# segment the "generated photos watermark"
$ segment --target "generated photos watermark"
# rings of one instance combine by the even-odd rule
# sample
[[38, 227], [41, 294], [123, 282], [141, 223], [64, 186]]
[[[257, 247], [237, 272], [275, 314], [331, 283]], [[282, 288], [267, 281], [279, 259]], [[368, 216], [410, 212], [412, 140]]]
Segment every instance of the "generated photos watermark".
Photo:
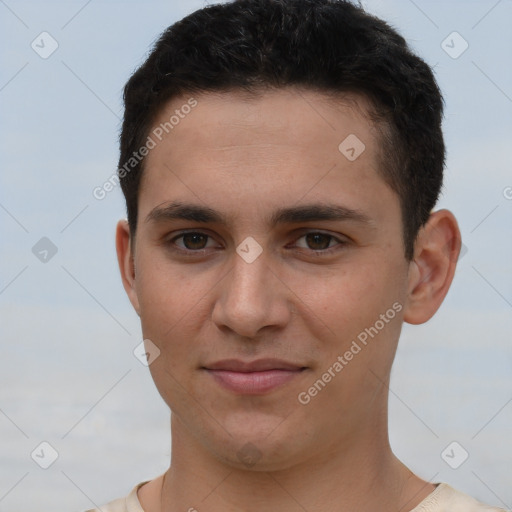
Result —
[[184, 118], [198, 105], [198, 101], [191, 97], [186, 103], [174, 111], [174, 114], [170, 116], [168, 121], [159, 124], [151, 133], [147, 138], [145, 143], [138, 150], [134, 152], [127, 162], [114, 173], [100, 186], [95, 187], [92, 192], [95, 199], [101, 201], [120, 184], [120, 180], [124, 178], [139, 165], [139, 164], [163, 139], [165, 135], [170, 133], [173, 129], [177, 127]]
[[396, 302], [386, 312], [380, 315], [378, 320], [376, 320], [372, 326], [366, 328], [357, 335], [357, 340], [354, 339], [349, 349], [342, 355], [338, 355], [336, 360], [313, 384], [308, 390], [300, 392], [297, 397], [300, 404], [305, 405], [309, 404], [313, 398], [319, 394], [326, 386], [334, 378], [352, 361], [354, 357], [362, 351], [368, 344], [369, 338], [373, 339], [403, 308], [402, 303]]

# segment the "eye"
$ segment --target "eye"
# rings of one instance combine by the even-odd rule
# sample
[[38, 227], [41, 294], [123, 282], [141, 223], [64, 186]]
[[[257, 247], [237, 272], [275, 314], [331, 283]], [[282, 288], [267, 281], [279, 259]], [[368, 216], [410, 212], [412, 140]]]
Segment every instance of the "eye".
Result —
[[[178, 249], [183, 251], [196, 252], [209, 248], [206, 244], [208, 240], [212, 237], [202, 232], [184, 232], [168, 241], [172, 244], [176, 244]], [[183, 247], [175, 242], [181, 238], [183, 242]]]
[[[323, 253], [332, 252], [332, 250], [335, 250], [340, 246], [346, 245], [346, 242], [332, 235], [326, 233], [318, 232], [309, 232], [297, 239], [296, 244], [298, 240], [305, 239], [306, 247], [299, 247], [311, 250], [318, 253]], [[330, 243], [335, 241], [339, 242], [333, 246]]]
[[[189, 232], [182, 232], [168, 241], [169, 246], [172, 251], [178, 252], [189, 256], [204, 254], [206, 250], [216, 248], [216, 245], [208, 245], [208, 242], [213, 242], [212, 236], [202, 232], [191, 231]], [[343, 247], [347, 242], [327, 233], [311, 231], [304, 234], [294, 241], [295, 246], [302, 250], [308, 251], [318, 255], [328, 254]], [[304, 239], [305, 245], [297, 242]], [[177, 242], [181, 240], [181, 244]]]

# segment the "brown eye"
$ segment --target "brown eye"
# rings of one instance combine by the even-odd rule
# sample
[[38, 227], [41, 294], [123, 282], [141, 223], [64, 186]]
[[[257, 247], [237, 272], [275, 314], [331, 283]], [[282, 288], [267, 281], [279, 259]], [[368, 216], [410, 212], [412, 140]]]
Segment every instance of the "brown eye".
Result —
[[[298, 247], [320, 253], [325, 252], [330, 252], [331, 250], [335, 250], [338, 246], [342, 246], [346, 243], [330, 234], [319, 232], [309, 232], [299, 238], [296, 243]], [[301, 239], [305, 239], [305, 246], [303, 243], [302, 245], [297, 243]], [[337, 242], [333, 246], [331, 243], [332, 241]]]
[[317, 250], [326, 250], [329, 246], [330, 242], [333, 238], [332, 236], [321, 233], [310, 233], [305, 235], [308, 246], [312, 249]]
[[186, 233], [179, 238], [183, 238], [183, 242], [186, 249], [195, 250], [199, 249], [203, 249], [206, 243], [208, 236], [201, 233]]
[[[201, 232], [185, 232], [171, 239], [169, 242], [171, 246], [175, 246], [174, 248], [179, 251], [192, 253], [197, 252], [208, 249], [210, 246], [207, 245], [210, 240], [213, 240], [211, 236]], [[182, 243], [178, 243], [179, 240], [182, 240]]]

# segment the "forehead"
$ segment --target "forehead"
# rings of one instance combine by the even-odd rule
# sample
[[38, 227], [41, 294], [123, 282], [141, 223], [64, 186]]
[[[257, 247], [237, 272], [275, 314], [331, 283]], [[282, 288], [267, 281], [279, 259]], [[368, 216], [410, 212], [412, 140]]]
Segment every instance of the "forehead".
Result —
[[[371, 154], [376, 148], [374, 139], [378, 138], [378, 129], [368, 115], [372, 107], [366, 97], [352, 93], [334, 95], [296, 87], [287, 88], [258, 90], [251, 93], [239, 90], [202, 93], [198, 95], [184, 94], [169, 101], [160, 111], [155, 120], [153, 130], [160, 130], [159, 139], [174, 139], [176, 143], [174, 150], [180, 152], [180, 143], [193, 136], [193, 143], [199, 148], [227, 148], [242, 147], [246, 149], [252, 145], [263, 143], [295, 146], [302, 153], [308, 153], [315, 157], [315, 147], [313, 142], [340, 142], [353, 132], [357, 132]], [[331, 147], [333, 155], [338, 156], [338, 143]], [[193, 102], [197, 104], [192, 110], [189, 105]], [[305, 139], [311, 140], [310, 144], [304, 145]]]
[[346, 207], [359, 210], [362, 196], [368, 195], [378, 202], [387, 199], [398, 201], [379, 174], [380, 157], [379, 132], [368, 116], [370, 105], [362, 96], [350, 94], [334, 98], [310, 90], [288, 88], [266, 91], [251, 95], [239, 91], [180, 96], [167, 103], [156, 118], [150, 135], [157, 143], [146, 158], [139, 196], [148, 199], [139, 203], [142, 217], [150, 206], [173, 199], [190, 199], [211, 204], [208, 198], [239, 208], [253, 209], [254, 213], [268, 206], [274, 209], [277, 203], [295, 203], [307, 195], [307, 199], [332, 202], [333, 190]]

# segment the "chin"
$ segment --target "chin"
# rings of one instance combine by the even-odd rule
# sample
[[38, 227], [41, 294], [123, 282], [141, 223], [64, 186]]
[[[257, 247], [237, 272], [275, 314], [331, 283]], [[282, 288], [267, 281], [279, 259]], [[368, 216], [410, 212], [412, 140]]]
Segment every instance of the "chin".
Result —
[[221, 462], [234, 468], [253, 471], [274, 471], [285, 470], [302, 460], [302, 455], [309, 450], [306, 444], [308, 440], [308, 435], [302, 436], [297, 426], [285, 425], [286, 420], [275, 418], [253, 418], [245, 423], [238, 423], [237, 428], [229, 430], [231, 436], [223, 430], [215, 435], [215, 439], [210, 439], [209, 448]]

